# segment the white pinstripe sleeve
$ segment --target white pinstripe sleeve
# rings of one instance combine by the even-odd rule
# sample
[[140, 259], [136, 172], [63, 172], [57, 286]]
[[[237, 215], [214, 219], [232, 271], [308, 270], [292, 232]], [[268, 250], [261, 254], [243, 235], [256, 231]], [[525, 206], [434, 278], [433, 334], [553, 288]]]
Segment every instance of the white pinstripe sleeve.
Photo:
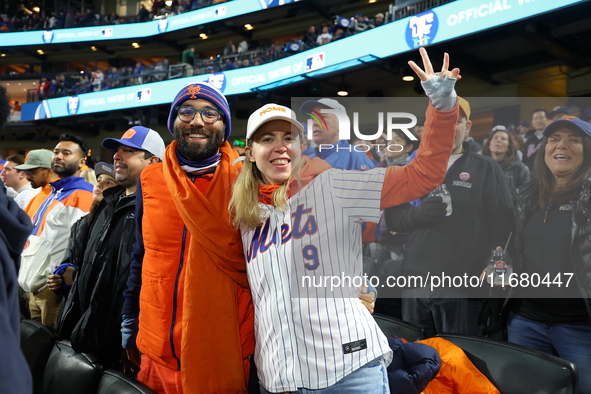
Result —
[[327, 171], [321, 175], [328, 177], [327, 187], [331, 188], [331, 192], [335, 202], [341, 206], [345, 215], [358, 221], [378, 223], [381, 216], [380, 205], [381, 195], [386, 169], [384, 168], [377, 168], [366, 171], [335, 170]]

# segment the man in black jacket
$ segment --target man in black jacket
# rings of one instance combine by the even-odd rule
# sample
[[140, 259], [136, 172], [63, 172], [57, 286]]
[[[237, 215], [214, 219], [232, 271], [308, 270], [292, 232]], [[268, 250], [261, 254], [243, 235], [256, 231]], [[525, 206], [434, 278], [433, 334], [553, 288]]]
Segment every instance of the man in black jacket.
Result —
[[[486, 297], [488, 293], [482, 290], [475, 292], [463, 278], [478, 277], [486, 266], [489, 255], [494, 247], [504, 244], [511, 230], [513, 219], [511, 194], [500, 166], [491, 158], [467, 150], [464, 142], [470, 110], [469, 103], [461, 98], [455, 140], [444, 183], [451, 195], [452, 213], [446, 217], [446, 205], [440, 196], [425, 196], [417, 207], [406, 204], [385, 210], [388, 229], [399, 233], [409, 233], [402, 270], [403, 275], [429, 278], [424, 288], [418, 282], [417, 287], [404, 290], [402, 297], [402, 319], [422, 327], [430, 337], [442, 332], [472, 335], [480, 335], [480, 328], [477, 322], [483, 301], [480, 297]], [[446, 283], [437, 281], [445, 277], [451, 278]]]
[[[165, 147], [163, 140], [156, 131], [140, 126], [135, 126], [125, 132], [120, 139], [107, 138], [103, 142], [103, 147], [114, 150], [115, 177], [120, 185], [103, 191], [104, 198], [90, 222], [84, 217], [76, 224], [72, 232], [64, 264], [71, 264], [76, 267], [75, 279], [66, 301], [62, 306], [57, 324], [59, 337], [70, 340], [75, 351], [96, 354], [105, 367], [117, 368], [122, 354], [120, 329], [123, 294], [129, 272], [131, 249], [135, 236], [135, 212], [136, 200], [135, 193], [138, 179], [144, 168], [159, 161], [163, 158]], [[61, 280], [53, 276], [51, 280]]]

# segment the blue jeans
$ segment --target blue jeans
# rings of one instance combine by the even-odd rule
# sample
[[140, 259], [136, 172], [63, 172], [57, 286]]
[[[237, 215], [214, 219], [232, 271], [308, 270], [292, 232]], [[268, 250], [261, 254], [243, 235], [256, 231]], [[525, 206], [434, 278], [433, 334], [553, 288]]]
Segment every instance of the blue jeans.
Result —
[[573, 363], [577, 366], [579, 374], [579, 394], [591, 394], [591, 323], [581, 324], [544, 324], [510, 312], [508, 318], [508, 341], [520, 345], [545, 352], [560, 357]]
[[[356, 394], [360, 393], [369, 394], [390, 394], [386, 366], [382, 357], [379, 357], [346, 376], [330, 387], [315, 390], [311, 389], [301, 388], [294, 392], [289, 393], [308, 394]], [[260, 389], [261, 394], [272, 394], [261, 386]]]

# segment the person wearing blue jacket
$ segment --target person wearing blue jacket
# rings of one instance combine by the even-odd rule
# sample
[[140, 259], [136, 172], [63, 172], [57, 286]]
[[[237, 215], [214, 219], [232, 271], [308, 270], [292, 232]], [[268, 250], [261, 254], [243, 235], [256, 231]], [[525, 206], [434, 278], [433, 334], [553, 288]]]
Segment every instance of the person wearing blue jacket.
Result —
[[[307, 155], [310, 159], [318, 157], [324, 160], [334, 168], [348, 170], [367, 170], [375, 167], [375, 163], [363, 152], [355, 150], [347, 140], [339, 140], [339, 125], [337, 117], [334, 113], [321, 113], [321, 109], [327, 109], [339, 111], [346, 115], [346, 108], [335, 99], [324, 98], [317, 101], [311, 100], [305, 102], [300, 106], [300, 111], [303, 115], [314, 118], [319, 119], [320, 122], [316, 122], [311, 130], [312, 134], [312, 139], [317, 146], [312, 153]], [[321, 114], [321, 118], [316, 115]]]

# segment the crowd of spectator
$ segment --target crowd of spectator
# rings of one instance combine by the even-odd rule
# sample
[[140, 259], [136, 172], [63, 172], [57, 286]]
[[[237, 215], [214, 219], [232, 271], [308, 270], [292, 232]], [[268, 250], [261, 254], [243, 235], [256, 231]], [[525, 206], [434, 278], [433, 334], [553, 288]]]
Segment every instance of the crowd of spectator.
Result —
[[42, 13], [29, 11], [22, 9], [1, 15], [0, 32], [14, 32], [55, 29], [97, 26], [144, 22], [168, 17], [206, 7], [215, 4], [224, 2], [228, 0], [174, 0], [170, 1], [154, 0], [150, 11], [142, 4], [137, 15], [132, 14], [125, 16], [121, 16], [114, 12], [110, 14], [101, 14], [95, 10], [89, 8], [84, 11], [61, 10], [56, 12]]
[[[23, 9], [17, 10], [9, 10], [5, 13], [0, 15], [0, 33], [52, 29], [70, 28], [107, 25], [144, 22], [164, 18], [207, 7], [211, 5], [225, 2], [230, 0], [153, 0], [150, 10], [141, 3], [138, 14], [134, 15], [120, 16], [116, 12], [102, 15], [94, 9], [87, 8], [86, 12], [69, 10], [51, 11], [46, 14]], [[328, 32], [324, 31], [324, 25], [319, 29], [310, 30], [306, 35], [315, 36], [317, 41], [306, 40], [307, 45], [313, 43], [320, 45], [393, 21], [421, 13], [428, 10], [456, 0], [424, 0], [417, 3], [401, 7], [392, 4], [386, 14], [378, 13], [372, 20], [361, 14], [356, 14], [352, 19], [337, 17], [336, 25], [328, 26]]]
[[139, 60], [134, 67], [128, 66], [118, 67], [109, 67], [104, 70], [98, 68], [77, 73], [63, 74], [57, 74], [54, 79], [50, 79], [45, 75], [42, 76], [37, 86], [36, 95], [36, 100], [60, 97], [93, 92], [160, 81], [168, 79], [169, 71], [169, 62], [167, 58], [146, 66]]
[[[106, 70], [98, 68], [71, 74], [65, 78], [63, 74], [57, 74], [53, 80], [41, 79], [35, 100], [45, 99], [112, 89], [175, 78], [213, 73], [256, 66], [279, 60], [297, 53], [363, 32], [383, 25], [393, 20], [394, 13], [401, 10], [391, 10], [385, 13], [379, 12], [371, 18], [360, 13], [351, 17], [335, 16], [330, 21], [325, 20], [318, 26], [310, 26], [308, 30], [286, 42], [263, 42], [242, 40], [236, 45], [231, 39], [216, 55], [196, 53], [194, 45], [189, 45], [179, 58], [180, 63], [165, 58], [155, 63], [146, 65], [138, 59], [136, 66], [110, 67]], [[142, 4], [136, 21], [142, 22], [165, 15], [182, 12], [209, 5], [217, 0], [174, 0], [167, 6], [165, 1], [154, 0], [151, 12]], [[77, 13], [72, 17], [71, 13], [53, 13], [45, 22], [45, 28], [55, 28], [105, 24], [121, 19], [115, 14], [105, 19], [89, 9], [85, 14]], [[28, 18], [27, 27], [34, 21], [41, 24], [40, 14], [33, 14]], [[413, 5], [410, 10], [404, 12], [418, 10], [418, 5]], [[431, 4], [432, 0], [427, 0], [423, 1]]]

